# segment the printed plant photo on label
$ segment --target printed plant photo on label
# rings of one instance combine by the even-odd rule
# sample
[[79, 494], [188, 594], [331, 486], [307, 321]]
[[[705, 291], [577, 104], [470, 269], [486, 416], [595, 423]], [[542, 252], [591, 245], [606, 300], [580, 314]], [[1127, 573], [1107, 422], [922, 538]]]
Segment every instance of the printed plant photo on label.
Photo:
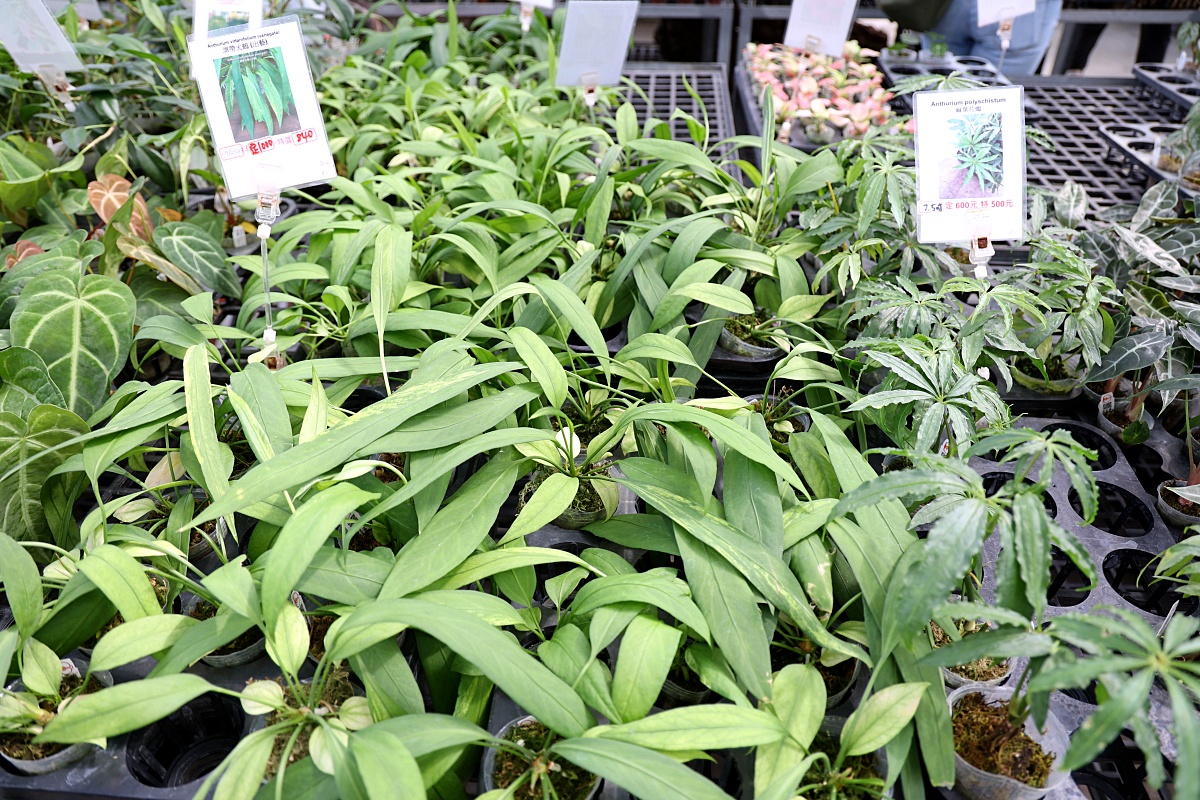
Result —
[[281, 48], [277, 47], [214, 59], [225, 105], [236, 142], [243, 142], [300, 130], [301, 126]]
[[942, 160], [939, 166], [940, 196], [944, 199], [967, 199], [991, 197], [999, 191], [1004, 181], [1004, 157], [1002, 135], [1002, 114], [998, 112], [967, 114], [949, 119], [954, 147], [952, 155]]
[[219, 29], [243, 25], [248, 25], [250, 22], [250, 15], [247, 11], [239, 10], [225, 10], [223, 11], [215, 11], [211, 13], [208, 19], [208, 31], [212, 32]]

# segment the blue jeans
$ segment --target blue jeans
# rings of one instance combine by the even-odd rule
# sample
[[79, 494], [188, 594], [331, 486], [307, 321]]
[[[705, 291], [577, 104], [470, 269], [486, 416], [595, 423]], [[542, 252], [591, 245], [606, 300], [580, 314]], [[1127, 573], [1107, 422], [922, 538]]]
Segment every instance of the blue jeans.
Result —
[[[1010, 48], [1004, 58], [1002, 72], [1009, 76], [1032, 74], [1044, 56], [1058, 22], [1063, 0], [1038, 0], [1035, 12], [1015, 18]], [[945, 14], [932, 31], [945, 37], [945, 43], [951, 52], [960, 56], [979, 56], [987, 59], [995, 65], [1000, 65], [1001, 49], [996, 24], [977, 28], [977, 0], [953, 0]], [[927, 33], [923, 38], [923, 46], [928, 48], [930, 41]]]

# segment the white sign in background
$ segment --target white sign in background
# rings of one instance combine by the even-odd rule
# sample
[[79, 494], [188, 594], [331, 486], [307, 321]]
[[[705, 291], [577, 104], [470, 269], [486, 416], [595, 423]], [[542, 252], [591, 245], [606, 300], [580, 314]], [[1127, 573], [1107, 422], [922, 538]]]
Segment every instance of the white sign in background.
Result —
[[251, 28], [260, 27], [263, 19], [263, 7], [262, 0], [195, 0], [193, 15], [193, 33], [198, 38], [203, 38], [211, 32], [240, 25], [247, 25]]
[[45, 4], [51, 13], [56, 17], [66, 11], [69, 6], [74, 5], [76, 12], [81, 19], [94, 20], [102, 19], [103, 15], [97, 0], [55, 0], [45, 0]]
[[[229, 194], [235, 200], [257, 196], [262, 175], [270, 173], [283, 176], [278, 191], [323, 182], [337, 176], [305, 52], [298, 16], [269, 20], [257, 28], [241, 27], [222, 30], [202, 39], [194, 35], [188, 37], [193, 77], [198, 85], [214, 145]], [[257, 72], [260, 81], [272, 80], [272, 85], [245, 87], [245, 80]], [[276, 76], [289, 87], [289, 95], [280, 94]], [[253, 119], [256, 107], [258, 116], [270, 115], [271, 125]], [[247, 110], [252, 119], [245, 120]]]
[[817, 53], [823, 53], [837, 58], [842, 55], [858, 3], [854, 0], [793, 0], [784, 39], [785, 45]]
[[960, 91], [920, 92], [913, 95], [916, 130], [916, 150], [918, 241], [925, 243], [956, 243], [983, 236], [993, 239], [1017, 239], [1023, 237], [1026, 174], [1023, 95], [1020, 85]]
[[5, 0], [3, 17], [0, 21], [0, 42], [23, 71], [40, 74], [56, 72], [77, 72], [85, 69], [70, 41], [41, 0]]
[[1013, 19], [1034, 12], [1036, 8], [1036, 0], [977, 0], [977, 27], [983, 27], [998, 23], [1006, 19]]
[[614, 85], [620, 82], [622, 70], [628, 53], [639, 4], [637, 0], [570, 0], [567, 5], [567, 12], [556, 74], [556, 86], [563, 87]]

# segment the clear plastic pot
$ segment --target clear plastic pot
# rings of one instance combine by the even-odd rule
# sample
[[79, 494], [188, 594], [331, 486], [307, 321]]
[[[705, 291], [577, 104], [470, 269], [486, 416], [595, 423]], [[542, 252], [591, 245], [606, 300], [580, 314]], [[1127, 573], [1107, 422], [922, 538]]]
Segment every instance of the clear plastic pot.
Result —
[[[496, 754], [496, 749], [490, 747], [485, 749], [481, 767], [480, 782], [485, 793], [499, 788], [495, 783], [493, 775], [495, 770]], [[495, 737], [503, 739], [508, 732], [513, 726], [530, 722], [537, 722], [535, 717], [528, 715], [507, 722], [497, 733]], [[598, 796], [603, 782], [597, 775], [595, 784], [585, 800], [593, 800]]]
[[1200, 516], [1191, 515], [1179, 510], [1172, 506], [1162, 498], [1168, 487], [1182, 487], [1187, 481], [1176, 479], [1170, 479], [1160, 483], [1156, 491], [1156, 502], [1157, 508], [1163, 520], [1170, 525], [1179, 528], [1185, 528], [1196, 525], [1200, 525]]
[[[52, 755], [39, 759], [18, 759], [0, 753], [0, 757], [18, 771], [26, 775], [44, 775], [54, 772], [80, 760], [98, 746], [87, 742], [78, 742]], [[73, 659], [62, 659], [64, 675], [71, 671], [77, 675], [87, 675], [87, 661]], [[106, 688], [113, 685], [112, 675], [106, 671], [97, 671], [91, 675]], [[8, 691], [24, 691], [24, 684], [18, 680], [8, 686]]]
[[[1068, 777], [1068, 773], [1061, 770], [1062, 759], [1069, 743], [1069, 736], [1052, 712], [1047, 715], [1045, 731], [1038, 731], [1031, 718], [1025, 721], [1025, 732], [1045, 750], [1054, 756], [1054, 766], [1043, 788], [1036, 788], [1007, 777], [986, 772], [973, 766], [955, 754], [956, 776], [955, 789], [968, 800], [1038, 800], [1061, 785]], [[979, 693], [987, 703], [1007, 703], [1012, 697], [1014, 689], [1006, 687], [990, 687], [979, 684], [970, 684], [954, 691], [947, 698], [952, 714], [956, 703], [968, 694]]]

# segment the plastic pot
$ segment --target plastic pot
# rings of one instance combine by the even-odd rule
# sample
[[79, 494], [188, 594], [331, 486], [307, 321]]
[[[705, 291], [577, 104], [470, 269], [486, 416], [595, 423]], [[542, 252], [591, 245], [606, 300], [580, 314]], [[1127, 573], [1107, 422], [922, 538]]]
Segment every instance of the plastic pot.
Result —
[[1007, 667], [1002, 675], [996, 678], [980, 681], [973, 680], [960, 675], [947, 668], [942, 668], [942, 672], [945, 683], [948, 687], [955, 688], [959, 688], [967, 686], [997, 686], [1005, 682], [1011, 674], [1013, 665], [1012, 659], [1007, 659]]
[[[1038, 800], [1061, 785], [1068, 778], [1068, 774], [1059, 769], [1069, 741], [1067, 732], [1052, 712], [1047, 715], [1045, 731], [1038, 731], [1031, 718], [1025, 721], [1025, 731], [1031, 738], [1054, 756], [1054, 767], [1043, 788], [1036, 788], [1007, 777], [989, 773], [972, 766], [955, 753], [956, 778], [955, 789], [968, 800]], [[1014, 690], [1006, 687], [988, 687], [981, 684], [970, 684], [954, 691], [947, 698], [952, 713], [957, 702], [968, 694], [979, 693], [989, 703], [1010, 701]]]
[[1159, 484], [1155, 494], [1157, 508], [1163, 520], [1170, 525], [1179, 528], [1185, 528], [1195, 525], [1200, 525], [1200, 516], [1191, 515], [1179, 510], [1172, 506], [1163, 499], [1164, 490], [1168, 487], [1179, 487], [1185, 485], [1186, 481], [1177, 479], [1165, 480]]
[[[819, 731], [830, 736], [834, 739], [839, 741], [847, 720], [845, 717], [831, 715], [824, 718], [819, 726]], [[875, 752], [875, 769], [881, 777], [886, 777], [888, 771], [886, 752], [883, 747]], [[893, 792], [890, 788], [882, 795], [886, 797], [894, 797]], [[827, 754], [832, 759], [836, 757], [836, 752]]]
[[[1122, 435], [1125, 429], [1109, 420], [1106, 416], [1097, 409], [1096, 416], [1096, 426], [1113, 438], [1118, 444], [1122, 444]], [[1147, 426], [1151, 431], [1155, 426], [1155, 420], [1150, 414], [1143, 411], [1141, 419], [1146, 422]], [[1118, 402], [1113, 408], [1120, 410], [1124, 407]]]
[[[54, 754], [40, 759], [17, 759], [0, 752], [0, 757], [18, 771], [26, 775], [43, 775], [54, 772], [78, 761], [98, 746], [91, 743], [81, 742], [73, 744]], [[87, 671], [87, 662], [74, 659], [62, 659], [64, 674], [86, 675]], [[114, 684], [111, 674], [106, 671], [97, 671], [92, 676], [105, 687], [110, 687]], [[9, 691], [21, 691], [24, 687], [22, 681], [18, 680], [7, 686]]]
[[[485, 749], [482, 761], [480, 780], [484, 793], [499, 788], [495, 783], [493, 776], [496, 759], [496, 749], [490, 747]], [[529, 722], [537, 722], [536, 718], [530, 715], [526, 715], [512, 720], [507, 723], [497, 732], [496, 737], [503, 739], [508, 732], [513, 726]], [[596, 776], [596, 781], [591, 791], [584, 800], [594, 800], [599, 794], [602, 783], [601, 777]]]
[[854, 669], [850, 679], [845, 687], [836, 693], [831, 695], [827, 695], [826, 706], [827, 711], [837, 707], [843, 703], [853, 690], [859, 680], [862, 668], [862, 662], [854, 658]]
[[[224, 517], [217, 519], [214, 533], [210, 538], [224, 543], [226, 554], [237, 553], [237, 543], [230, 533]], [[202, 537], [199, 542], [190, 546], [188, 552], [188, 560], [193, 563], [210, 555], [214, 552], [213, 548], [208, 538]]]
[[699, 691], [687, 689], [668, 678], [664, 682], [660, 695], [670, 702], [665, 704], [660, 701], [660, 705], [665, 708], [675, 708], [702, 704], [708, 700], [712, 694], [711, 690], [705, 688]]
[[783, 355], [783, 351], [777, 347], [764, 347], [753, 344], [736, 336], [723, 327], [720, 332], [718, 343], [721, 348], [731, 353], [757, 359], [770, 359], [777, 358]]

